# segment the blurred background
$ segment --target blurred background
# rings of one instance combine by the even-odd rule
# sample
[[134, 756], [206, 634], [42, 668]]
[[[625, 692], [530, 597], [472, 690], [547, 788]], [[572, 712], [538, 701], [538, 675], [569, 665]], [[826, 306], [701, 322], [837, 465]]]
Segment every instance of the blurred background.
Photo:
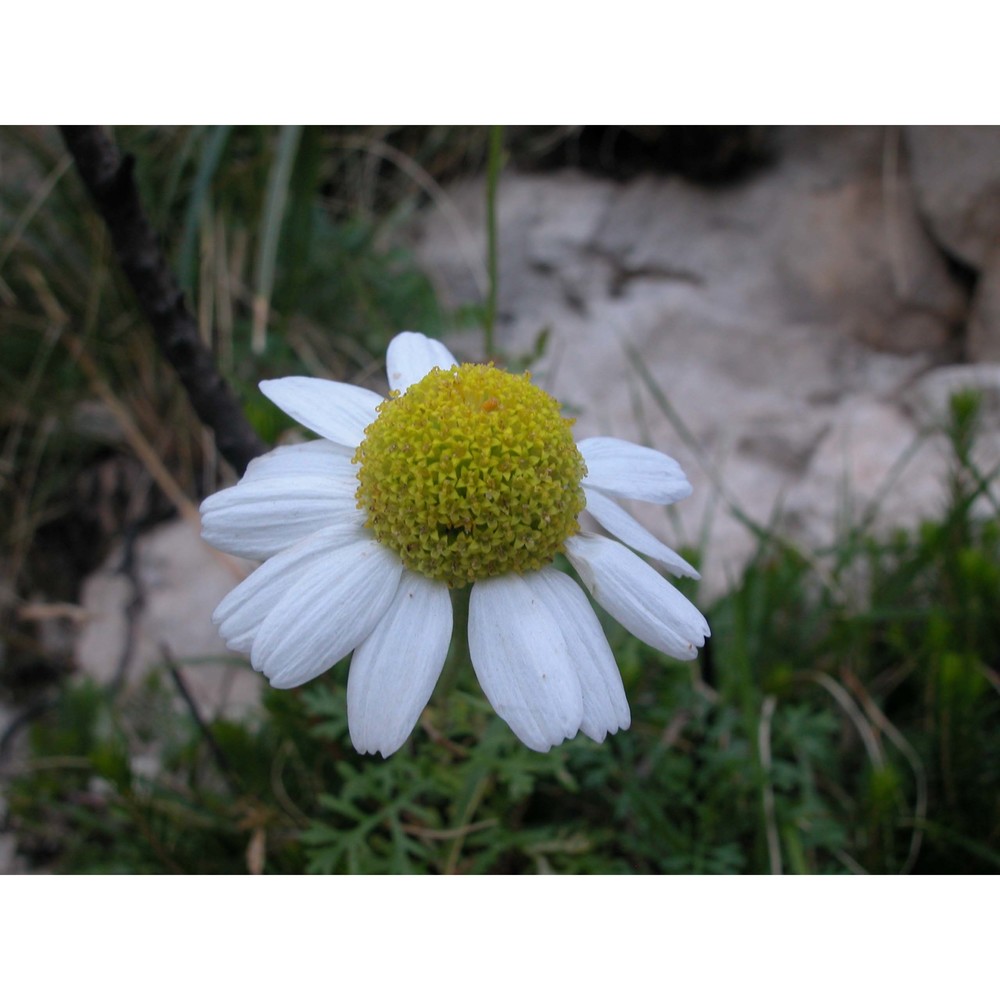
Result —
[[682, 461], [695, 495], [667, 513], [634, 512], [701, 569], [702, 580], [681, 585], [707, 616], [714, 633], [695, 664], [672, 663], [602, 617], [629, 693], [633, 727], [597, 746], [582, 736], [542, 756], [520, 745], [483, 699], [468, 664], [456, 664], [455, 687], [432, 700], [411, 740], [388, 761], [357, 756], [346, 734], [346, 661], [300, 691], [273, 691], [219, 642], [209, 615], [249, 567], [210, 550], [197, 536], [199, 499], [234, 480], [153, 338], [57, 128], [0, 128], [0, 871], [76, 872], [793, 873], [1000, 871], [1000, 651], [997, 489], [1000, 443], [1000, 128], [542, 127], [119, 127], [108, 131], [134, 162], [140, 194], [203, 339], [255, 431], [270, 446], [300, 433], [255, 388], [260, 379], [303, 373], [384, 388], [383, 349], [404, 328], [442, 338], [462, 360], [483, 360], [488, 327], [497, 361], [531, 373], [576, 418], [578, 437], [606, 433], [651, 444]]

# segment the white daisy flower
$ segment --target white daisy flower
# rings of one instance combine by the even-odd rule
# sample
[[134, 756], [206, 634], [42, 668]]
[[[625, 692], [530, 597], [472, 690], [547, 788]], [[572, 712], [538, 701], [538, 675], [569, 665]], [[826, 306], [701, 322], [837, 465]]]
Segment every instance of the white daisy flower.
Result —
[[[295, 376], [260, 383], [265, 396], [322, 439], [276, 449], [251, 463], [241, 482], [206, 499], [201, 507], [204, 538], [218, 549], [263, 563], [222, 602], [212, 616], [229, 648], [249, 655], [252, 665], [280, 689], [309, 682], [353, 650], [347, 685], [349, 730], [358, 752], [390, 755], [404, 743], [428, 702], [445, 661], [453, 626], [450, 588], [470, 585], [468, 639], [473, 667], [488, 701], [526, 746], [543, 752], [582, 731], [597, 742], [631, 724], [621, 677], [596, 614], [579, 584], [551, 564], [564, 552], [595, 601], [643, 642], [678, 659], [692, 659], [710, 631], [703, 615], [632, 548], [675, 574], [698, 576], [692, 567], [625, 512], [616, 497], [670, 505], [692, 491], [677, 462], [657, 451], [606, 436], [575, 442], [555, 400], [523, 377], [487, 365], [459, 364], [441, 343], [409, 331], [393, 338], [387, 352], [389, 399], [355, 385]], [[578, 517], [584, 509], [617, 540], [580, 531]]]

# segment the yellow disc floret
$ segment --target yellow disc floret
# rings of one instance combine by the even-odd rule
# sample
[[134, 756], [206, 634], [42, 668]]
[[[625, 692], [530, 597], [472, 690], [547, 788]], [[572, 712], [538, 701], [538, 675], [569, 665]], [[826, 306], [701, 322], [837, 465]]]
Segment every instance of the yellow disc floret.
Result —
[[585, 504], [581, 481], [587, 470], [570, 432], [572, 421], [561, 416], [557, 401], [530, 382], [530, 375], [514, 375], [487, 365], [465, 365], [435, 369], [401, 395], [396, 393], [382, 403], [353, 459], [359, 467], [357, 498], [378, 541], [397, 553], [409, 569], [456, 587], [490, 576], [536, 570], [549, 563], [578, 528], [577, 518]]

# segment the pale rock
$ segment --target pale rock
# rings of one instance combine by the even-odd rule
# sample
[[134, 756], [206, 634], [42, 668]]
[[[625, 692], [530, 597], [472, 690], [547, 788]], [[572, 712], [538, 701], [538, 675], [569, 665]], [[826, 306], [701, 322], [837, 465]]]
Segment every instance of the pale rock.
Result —
[[[708, 188], [674, 177], [643, 177], [622, 186], [569, 171], [537, 176], [504, 174], [499, 189], [500, 278], [498, 344], [509, 357], [528, 353], [542, 328], [552, 331], [545, 356], [531, 365], [534, 378], [576, 417], [576, 436], [608, 434], [648, 443], [676, 457], [690, 476], [696, 492], [669, 512], [636, 510], [637, 515], [671, 542], [702, 546], [705, 594], [723, 591], [758, 544], [745, 518], [765, 527], [779, 520], [801, 538], [830, 537], [840, 486], [851, 481], [862, 509], [918, 432], [895, 400], [903, 389], [954, 352], [954, 338], [967, 316], [967, 294], [919, 222], [898, 129], [783, 129], [777, 164], [737, 184]], [[430, 209], [421, 219], [415, 250], [449, 306], [479, 299], [468, 276], [478, 268], [440, 209]], [[910, 523], [933, 512], [942, 459], [928, 448], [905, 473], [912, 492], [886, 495], [887, 512]], [[482, 182], [464, 181], [449, 189], [450, 204], [481, 247], [486, 247]], [[466, 359], [481, 357], [482, 341], [470, 332], [446, 339]], [[844, 458], [843, 449], [856, 448], [857, 459]]]
[[[657, 296], [691, 293], [701, 324], [743, 327], [749, 317], [761, 327], [783, 325], [820, 326], [885, 351], [916, 352], [947, 347], [967, 308], [966, 296], [919, 223], [908, 178], [897, 156], [886, 170], [887, 138], [897, 134], [882, 129], [792, 130], [782, 133], [784, 148], [777, 166], [737, 185], [705, 188], [680, 178], [642, 177], [624, 186], [584, 177], [570, 170], [541, 176], [508, 174], [501, 178], [498, 199], [500, 344], [510, 355], [528, 352], [540, 328], [558, 329], [573, 315], [587, 321], [597, 301], [630, 299], [638, 287], [652, 285]], [[422, 217], [416, 250], [446, 305], [457, 306], [482, 299], [475, 277], [484, 270], [485, 199], [482, 181], [464, 180], [448, 190], [448, 211], [434, 210]], [[455, 240], [456, 214], [481, 250], [470, 258], [469, 239]]]
[[981, 269], [1000, 238], [1000, 126], [913, 126], [906, 129], [906, 138], [918, 202], [934, 235], [951, 253], [973, 269]]
[[[739, 185], [708, 189], [681, 179], [646, 177], [617, 190], [589, 248], [612, 272], [611, 297], [627, 294], [633, 280], [690, 285], [715, 316], [733, 315], [740, 324], [750, 315], [759, 324], [823, 325], [882, 350], [909, 352], [944, 347], [966, 308], [965, 297], [919, 222], [907, 176], [899, 164], [887, 172], [886, 130], [788, 130], [778, 166]], [[549, 216], [561, 211], [562, 176], [531, 179], [548, 190]], [[549, 270], [560, 272], [549, 257]]]
[[839, 407], [826, 434], [815, 451], [805, 475], [787, 492], [782, 507], [780, 528], [812, 548], [830, 547], [844, 530], [862, 525], [881, 533], [893, 527], [914, 527], [922, 519], [942, 513], [946, 502], [947, 455], [937, 438], [916, 436], [914, 427], [899, 407], [872, 399], [851, 399]]
[[1000, 363], [1000, 242], [984, 258], [983, 266], [975, 287], [966, 345], [966, 357], [969, 362]]
[[196, 527], [182, 520], [161, 525], [136, 540], [133, 556], [134, 566], [130, 577], [122, 571], [123, 551], [113, 552], [102, 568], [85, 581], [81, 601], [88, 618], [76, 642], [75, 659], [81, 673], [103, 684], [121, 677], [127, 685], [136, 683], [153, 670], [165, 668], [169, 663], [177, 664], [184, 682], [206, 719], [222, 714], [238, 715], [258, 704], [261, 682], [249, 665], [226, 649], [210, 616], [216, 605], [250, 570], [253, 564], [222, 555], [203, 542]]

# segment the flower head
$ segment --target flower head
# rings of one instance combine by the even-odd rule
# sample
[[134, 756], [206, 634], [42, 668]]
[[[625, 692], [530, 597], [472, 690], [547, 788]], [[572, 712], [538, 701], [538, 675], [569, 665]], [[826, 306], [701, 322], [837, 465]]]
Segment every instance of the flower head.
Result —
[[551, 562], [567, 538], [578, 530], [577, 517], [586, 504], [581, 481], [587, 469], [570, 433], [571, 422], [561, 416], [556, 401], [531, 383], [529, 376], [516, 376], [487, 365], [464, 365], [443, 370], [437, 367], [409, 389], [382, 402], [355, 455], [359, 482], [357, 497], [375, 537], [397, 553], [406, 568], [456, 587], [487, 577], [540, 569]]
[[[292, 376], [261, 383], [263, 393], [321, 440], [282, 447], [252, 462], [240, 483], [209, 498], [202, 505], [203, 537], [216, 548], [263, 563], [220, 604], [213, 616], [228, 647], [245, 653], [275, 687], [291, 688], [314, 678], [353, 650], [347, 689], [349, 729], [357, 750], [390, 755], [407, 739], [432, 692], [447, 656], [453, 625], [450, 589], [470, 584], [468, 643], [474, 670], [490, 704], [527, 746], [542, 752], [582, 731], [597, 741], [630, 724], [629, 708], [613, 655], [589, 600], [574, 580], [551, 564], [563, 552], [597, 603], [642, 641], [678, 659], [692, 659], [710, 632], [702, 614], [632, 548], [674, 573], [697, 576], [693, 568], [625, 512], [616, 497], [668, 505], [690, 494], [690, 485], [675, 460], [651, 449], [603, 436], [575, 443], [556, 402], [529, 380], [485, 365], [460, 365], [443, 345], [418, 333], [401, 333], [388, 345], [387, 364], [391, 393], [387, 400], [359, 386]], [[581, 531], [578, 517], [584, 509], [618, 540]]]

